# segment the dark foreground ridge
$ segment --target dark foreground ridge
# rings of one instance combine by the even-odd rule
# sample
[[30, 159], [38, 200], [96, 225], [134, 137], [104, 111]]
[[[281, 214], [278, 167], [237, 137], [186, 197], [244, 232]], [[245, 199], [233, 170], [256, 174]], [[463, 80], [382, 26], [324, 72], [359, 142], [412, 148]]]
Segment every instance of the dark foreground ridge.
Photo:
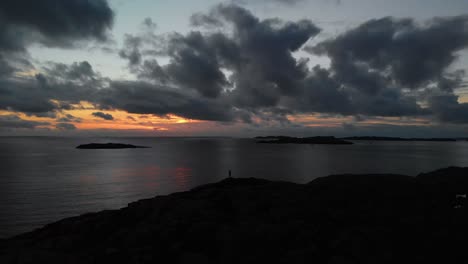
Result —
[[[458, 140], [454, 138], [411, 138], [391, 137], [386, 137], [368, 136], [364, 136], [362, 137], [347, 137], [342, 139], [347, 140], [352, 140], [357, 141], [361, 140], [370, 141], [412, 141], [431, 142], [455, 142]], [[465, 139], [460, 139], [463, 140]]]
[[282, 136], [268, 136], [266, 137], [256, 137], [257, 141], [257, 143], [280, 144], [330, 144], [349, 145], [354, 143], [350, 142], [330, 136], [318, 137], [309, 137], [301, 138]]
[[449, 168], [413, 177], [400, 175], [339, 175], [320, 178], [305, 185], [256, 179], [227, 179], [220, 182], [199, 187], [187, 192], [173, 194], [135, 202], [123, 209], [89, 214], [63, 220], [49, 225], [41, 229], [9, 239], [0, 241], [0, 263], [226, 263], [380, 263], [468, 263], [468, 212], [465, 195], [468, 191], [468, 168]]
[[137, 146], [128, 144], [114, 143], [107, 143], [103, 144], [97, 143], [90, 143], [92, 144], [87, 144], [78, 146], [75, 148], [80, 149], [123, 149], [144, 148], [148, 148], [150, 147], [141, 146]]

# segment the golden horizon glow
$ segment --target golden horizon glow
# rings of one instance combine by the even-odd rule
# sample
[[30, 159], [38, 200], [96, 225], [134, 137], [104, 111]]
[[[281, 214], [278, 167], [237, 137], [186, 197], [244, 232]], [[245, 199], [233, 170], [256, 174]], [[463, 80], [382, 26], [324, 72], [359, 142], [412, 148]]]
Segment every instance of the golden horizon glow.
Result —
[[[187, 125], [207, 122], [205, 121], [188, 119], [171, 114], [164, 116], [157, 116], [150, 114], [137, 114], [131, 113], [121, 110], [100, 110], [96, 108], [91, 103], [83, 101], [78, 104], [73, 105], [73, 110], [63, 110], [56, 113], [56, 117], [39, 117], [19, 112], [0, 110], [0, 116], [14, 115], [25, 121], [42, 122], [50, 124], [48, 125], [39, 125], [38, 128], [45, 128], [53, 130], [61, 130], [55, 126], [60, 123], [67, 123], [75, 126], [79, 130], [132, 130], [149, 131], [164, 132], [173, 130], [179, 125]], [[103, 112], [112, 115], [113, 120], [108, 120], [92, 115], [96, 112]], [[60, 105], [60, 101], [55, 100], [50, 101], [55, 104]], [[59, 120], [72, 116], [71, 120]]]
[[[35, 127], [43, 128], [55, 131], [64, 130], [57, 126], [60, 123], [66, 123], [72, 125], [79, 131], [108, 130], [121, 131], [136, 131], [162, 133], [187, 133], [205, 130], [206, 131], [228, 131], [234, 127], [227, 128], [222, 126], [217, 123], [218, 122], [187, 119], [173, 114], [169, 114], [165, 116], [158, 116], [150, 114], [137, 114], [115, 109], [111, 110], [100, 110], [91, 103], [84, 101], [78, 104], [72, 105], [73, 110], [63, 110], [55, 113], [56, 117], [39, 117], [19, 112], [0, 110], [0, 116], [11, 115], [17, 116], [25, 121], [43, 122]], [[409, 126], [430, 126], [434, 124], [429, 119], [422, 117], [367, 117], [361, 120], [357, 120], [351, 116], [328, 115], [316, 113], [318, 114], [302, 114], [288, 115], [287, 118], [290, 122], [311, 128], [337, 128], [342, 127], [347, 124], [351, 124], [362, 127], [384, 125]], [[96, 112], [102, 112], [113, 116], [113, 120], [108, 120], [92, 115]], [[51, 100], [52, 103], [60, 105], [61, 101]], [[245, 127], [237, 122], [235, 127], [240, 128]], [[257, 120], [254, 116], [253, 121], [260, 123], [264, 121]], [[462, 96], [459, 100], [466, 100]]]

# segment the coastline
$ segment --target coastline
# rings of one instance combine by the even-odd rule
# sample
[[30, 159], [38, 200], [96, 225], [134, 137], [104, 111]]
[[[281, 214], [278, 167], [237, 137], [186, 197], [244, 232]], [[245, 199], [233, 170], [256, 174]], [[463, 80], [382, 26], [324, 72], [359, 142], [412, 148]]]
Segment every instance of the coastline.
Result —
[[468, 234], [468, 216], [464, 196], [468, 191], [468, 168], [457, 168], [453, 167], [415, 176], [383, 174], [375, 175], [334, 175], [316, 179], [306, 185], [249, 178], [226, 179], [220, 182], [201, 186], [188, 191], [134, 202], [121, 210], [103, 211], [65, 219], [48, 225], [40, 229], [11, 238], [0, 240], [0, 263], [94, 263], [108, 261], [116, 263], [150, 263], [156, 260], [180, 263], [256, 263], [263, 261], [278, 263], [302, 263], [307, 260], [322, 263], [404, 263], [462, 262], [467, 259], [463, 249], [467, 244], [465, 240]]

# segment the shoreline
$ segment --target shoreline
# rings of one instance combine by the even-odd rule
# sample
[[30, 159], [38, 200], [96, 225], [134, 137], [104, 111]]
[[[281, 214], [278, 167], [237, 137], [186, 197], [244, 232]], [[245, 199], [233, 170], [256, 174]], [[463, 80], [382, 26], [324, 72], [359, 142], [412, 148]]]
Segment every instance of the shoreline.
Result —
[[321, 263], [351, 263], [357, 259], [361, 263], [417, 262], [422, 259], [431, 263], [449, 255], [455, 261], [468, 260], [461, 249], [468, 245], [465, 240], [468, 235], [468, 212], [466, 208], [466, 195], [468, 191], [468, 168], [451, 168], [410, 176], [389, 174], [349, 175], [333, 175], [316, 179], [306, 184], [273, 181], [251, 178], [229, 178], [219, 182], [200, 186], [188, 191], [136, 201], [121, 209], [91, 213], [61, 220], [31, 232], [0, 240], [0, 263], [29, 263], [28, 259], [33, 262], [64, 263], [93, 263], [111, 260], [115, 263], [149, 263], [155, 260], [171, 261], [177, 263], [257, 263], [261, 261], [299, 263], [303, 260], [314, 261]]

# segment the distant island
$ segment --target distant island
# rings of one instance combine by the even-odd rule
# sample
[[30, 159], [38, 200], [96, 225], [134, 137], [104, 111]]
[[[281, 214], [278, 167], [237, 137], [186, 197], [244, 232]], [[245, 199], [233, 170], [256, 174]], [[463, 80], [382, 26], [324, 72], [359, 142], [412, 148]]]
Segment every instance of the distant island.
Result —
[[141, 146], [137, 146], [129, 144], [113, 143], [92, 143], [90, 144], [86, 144], [77, 146], [76, 148], [79, 149], [127, 149], [144, 148], [148, 148], [150, 147]]
[[347, 140], [361, 141], [359, 140], [367, 141], [424, 141], [443, 142], [454, 142], [458, 140], [454, 138], [410, 138], [392, 137], [388, 137], [368, 136], [356, 136], [354, 137], [346, 137], [342, 139]]
[[349, 141], [405, 141], [434, 142], [455, 142], [460, 140], [463, 141], [468, 141], [468, 138], [414, 138], [392, 137], [368, 136], [357, 136], [349, 137], [337, 138], [333, 136], [326, 136], [306, 137], [302, 138], [285, 136], [260, 136], [254, 138], [258, 140], [257, 143], [265, 143], [288, 144], [354, 144]]
[[65, 219], [31, 232], [7, 239], [0, 239], [0, 263], [155, 263], [218, 263], [393, 263], [468, 263], [468, 257], [466, 253], [468, 232], [468, 205], [466, 195], [468, 191], [468, 168], [457, 168], [453, 167], [415, 176], [383, 174], [373, 175], [336, 175], [316, 179], [306, 184], [279, 182], [250, 178], [230, 178], [219, 182], [198, 187], [190, 191], [138, 201], [121, 210], [109, 210]]
[[332, 136], [328, 136], [320, 137], [322, 136], [314, 137], [306, 137], [302, 138], [282, 136], [267, 136], [265, 137], [256, 137], [255, 139], [260, 140], [256, 143], [277, 144], [329, 144], [346, 145], [350, 145], [354, 143], [345, 140], [336, 138]]

